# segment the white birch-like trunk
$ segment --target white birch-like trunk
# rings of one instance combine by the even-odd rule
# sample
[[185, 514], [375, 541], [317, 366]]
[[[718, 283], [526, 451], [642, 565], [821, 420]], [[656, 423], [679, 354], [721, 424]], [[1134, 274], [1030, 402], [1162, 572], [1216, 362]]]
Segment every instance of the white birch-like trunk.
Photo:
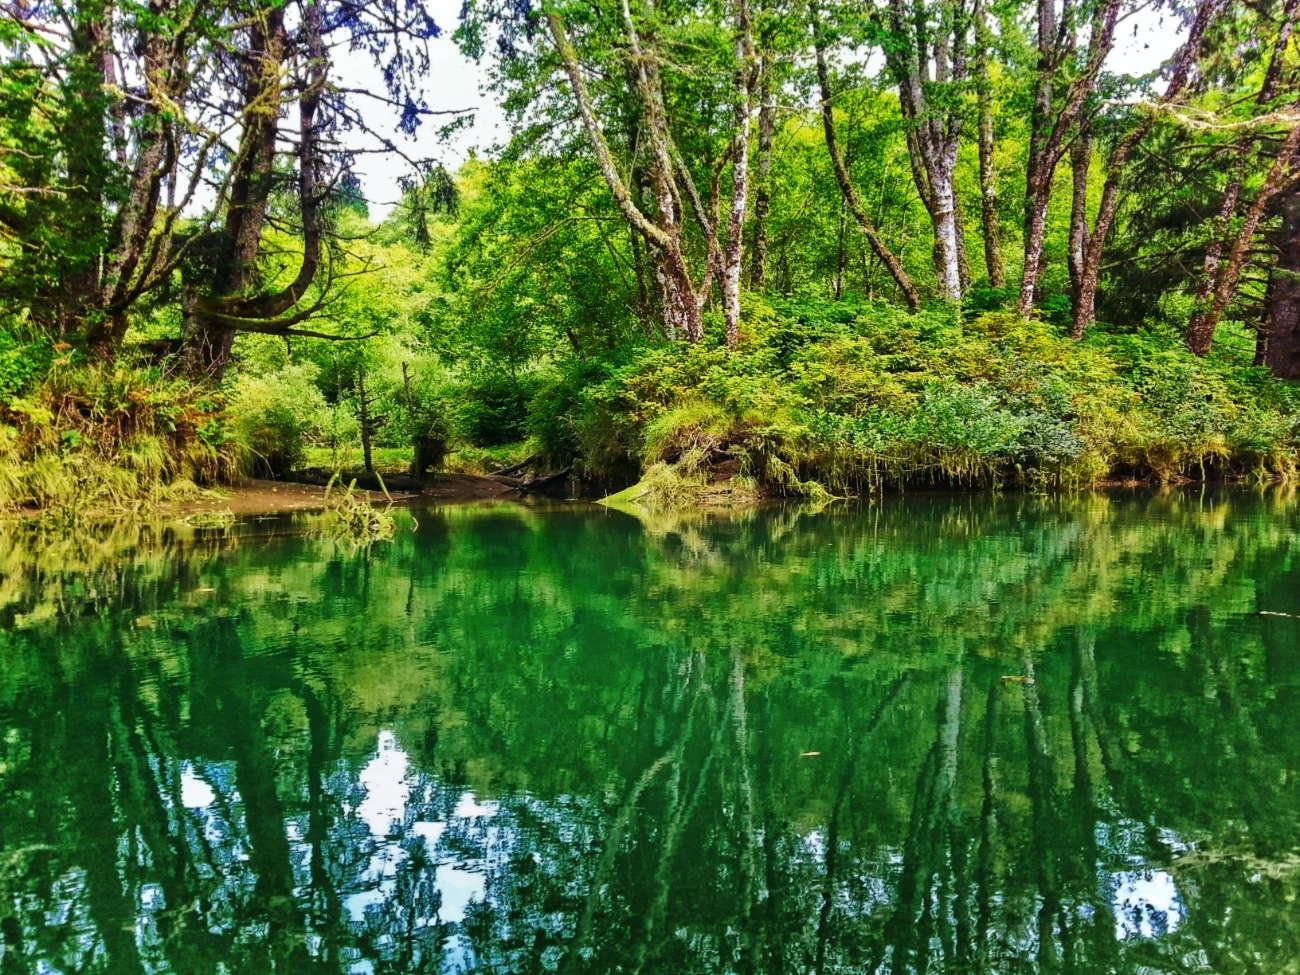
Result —
[[742, 266], [744, 221], [747, 203], [750, 118], [749, 64], [752, 52], [751, 32], [747, 0], [736, 0], [736, 29], [734, 43], [734, 54], [736, 62], [734, 88], [734, 128], [732, 138], [732, 192], [728, 219], [722, 278], [727, 348], [734, 349], [739, 339], [740, 305], [740, 281]]
[[951, 168], [940, 166], [932, 169], [930, 179], [933, 205], [932, 218], [935, 242], [936, 269], [940, 293], [945, 300], [953, 303], [960, 302], [962, 297], [960, 231], [956, 217], [956, 203]]

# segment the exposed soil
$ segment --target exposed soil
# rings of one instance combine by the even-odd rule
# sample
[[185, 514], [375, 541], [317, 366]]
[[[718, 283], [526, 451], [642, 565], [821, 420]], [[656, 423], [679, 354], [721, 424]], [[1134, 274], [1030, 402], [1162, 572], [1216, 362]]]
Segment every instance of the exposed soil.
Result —
[[[325, 505], [325, 488], [318, 486], [286, 481], [252, 479], [222, 489], [221, 496], [175, 504], [174, 511], [183, 514], [228, 510], [237, 516], [251, 516], [288, 512], [321, 510]], [[469, 501], [519, 496], [511, 487], [489, 478], [462, 474], [436, 476], [420, 493], [390, 491], [394, 503], [409, 503], [416, 500]], [[385, 503], [384, 494], [369, 490], [368, 495], [372, 503]]]

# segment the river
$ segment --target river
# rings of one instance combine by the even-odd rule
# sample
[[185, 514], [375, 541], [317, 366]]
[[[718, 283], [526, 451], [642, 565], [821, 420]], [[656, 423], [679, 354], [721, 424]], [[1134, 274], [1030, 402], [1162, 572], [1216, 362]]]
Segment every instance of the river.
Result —
[[1026, 496], [913, 496], [852, 505], [638, 518], [588, 505], [471, 505], [401, 513], [396, 539], [363, 547], [304, 531], [304, 521], [249, 521], [226, 533], [163, 528], [57, 537], [9, 526], [0, 548], [0, 973], [66, 973], [764, 972], [1271, 973], [1297, 970], [1300, 928], [1300, 504], [1281, 493], [1242, 491]]

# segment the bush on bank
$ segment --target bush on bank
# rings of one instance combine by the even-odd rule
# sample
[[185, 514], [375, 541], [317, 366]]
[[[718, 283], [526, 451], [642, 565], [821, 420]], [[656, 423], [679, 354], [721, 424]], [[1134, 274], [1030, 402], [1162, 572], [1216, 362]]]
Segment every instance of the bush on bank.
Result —
[[201, 485], [232, 479], [245, 469], [246, 451], [234, 432], [222, 395], [178, 378], [167, 378], [155, 367], [122, 359], [111, 364], [85, 360], [66, 347], [43, 340], [24, 343], [7, 333], [0, 333], [0, 511], [31, 505], [71, 519], [86, 511], [127, 508], [148, 502], [190, 496]]
[[887, 306], [838, 302], [750, 302], [744, 341], [729, 354], [715, 332], [701, 344], [648, 348], [626, 362], [555, 377], [534, 402], [532, 433], [552, 459], [575, 459], [594, 477], [633, 462], [645, 476], [649, 499], [671, 503], [714, 490], [796, 495], [859, 493], [887, 486], [932, 485], [1073, 487], [1118, 477], [1168, 481], [1222, 477], [1294, 477], [1300, 449], [1300, 391], [1228, 350], [1199, 360], [1162, 335], [1096, 333], [1078, 345], [1049, 324], [998, 311], [963, 317], [949, 310], [909, 314]]

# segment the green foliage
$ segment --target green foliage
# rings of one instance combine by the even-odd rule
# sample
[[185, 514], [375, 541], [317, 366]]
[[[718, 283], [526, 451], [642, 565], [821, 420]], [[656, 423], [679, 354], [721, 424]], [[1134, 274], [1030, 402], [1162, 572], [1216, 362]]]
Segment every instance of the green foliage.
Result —
[[[509, 144], [489, 158], [472, 158], [453, 173], [425, 160], [406, 178], [393, 213], [376, 227], [356, 176], [339, 173], [321, 207], [329, 238], [319, 272], [303, 293], [341, 343], [242, 333], [220, 392], [172, 379], [185, 320], [180, 292], [207, 296], [230, 252], [224, 214], [130, 206], [133, 167], [150, 134], [180, 126], [165, 197], [184, 190], [186, 166], [199, 157], [188, 94], [159, 107], [145, 99], [120, 134], [119, 91], [103, 82], [100, 54], [83, 43], [43, 74], [52, 42], [5, 24], [0, 31], [0, 404], [0, 505], [51, 504], [68, 510], [158, 495], [161, 487], [234, 475], [245, 456], [260, 473], [282, 475], [305, 463], [334, 470], [360, 465], [364, 405], [366, 449], [381, 470], [482, 472], [525, 459], [619, 487], [640, 475], [665, 506], [697, 494], [845, 495], [889, 485], [1076, 486], [1107, 478], [1289, 477], [1296, 468], [1298, 393], [1250, 364], [1264, 276], [1251, 271], [1208, 359], [1185, 355], [1182, 331], [1231, 156], [1241, 181], [1240, 212], [1260, 189], [1272, 127], [1243, 155], [1235, 127], [1191, 131], [1161, 116], [1132, 158], [1104, 272], [1100, 325], [1082, 345], [1064, 340], [1073, 302], [1066, 262], [1074, 159], [1056, 169], [1033, 323], [1005, 313], [1015, 302], [1037, 52], [1029, 6], [990, 7], [992, 172], [1008, 286], [992, 288], [981, 245], [981, 169], [972, 116], [953, 162], [969, 282], [962, 305], [902, 314], [895, 281], [848, 209], [833, 171], [819, 114], [810, 107], [808, 10], [777, 6], [753, 11], [764, 83], [775, 104], [771, 158], [761, 158], [755, 125], [744, 269], [751, 286], [739, 349], [729, 353], [718, 340], [717, 279], [699, 295], [711, 333], [696, 347], [666, 342], [656, 249], [630, 227], [595, 158], [552, 45], [519, 44], [536, 26], [515, 3], [469, 3], [458, 39], [477, 57], [494, 31], [502, 52], [491, 81], [514, 128]], [[830, 55], [835, 132], [863, 208], [924, 297], [934, 297], [934, 231], [917, 187], [894, 63], [862, 53], [914, 47], [916, 24], [885, 25], [848, 3], [819, 10]], [[708, 209], [723, 215], [731, 193], [733, 27], [711, 7], [637, 8], [671, 132], [683, 257], [698, 285], [709, 259]], [[634, 204], [654, 219], [654, 150], [647, 143], [621, 12], [556, 0], [580, 59], [609, 152]], [[1205, 78], [1186, 110], [1244, 123], [1265, 106], [1254, 100], [1282, 7], [1225, 10], [1198, 69]], [[280, 153], [250, 289], [274, 292], [295, 278], [304, 252], [292, 160]], [[1108, 154], [1134, 121], [1127, 106], [1151, 91], [1150, 80], [1107, 76], [1089, 107], [1096, 150], [1085, 189], [1095, 214]], [[246, 11], [220, 6], [174, 52], [198, 91], [242, 49]], [[174, 30], [171, 14], [112, 7], [105, 42], [121, 56], [120, 39]], [[957, 79], [927, 85], [926, 102], [940, 114], [975, 91]], [[100, 8], [57, 4], [87, 41]], [[760, 187], [767, 197], [765, 264], [753, 268]], [[1284, 223], [1275, 205], [1263, 216], [1258, 241], [1275, 249]], [[101, 274], [115, 265], [143, 275], [123, 298]], [[131, 214], [145, 214], [136, 246], [119, 239]], [[1293, 97], [1292, 51], [1276, 106]], [[224, 174], [231, 159], [206, 158]]]
[[444, 469], [450, 472], [483, 475], [489, 474], [501, 469], [507, 469], [522, 464], [534, 455], [533, 444], [530, 440], [516, 443], [499, 445], [486, 448], [463, 446], [447, 456]]
[[518, 441], [525, 436], [532, 398], [539, 386], [533, 377], [516, 377], [490, 373], [469, 379], [457, 388], [455, 401], [452, 406], [451, 420], [455, 434], [462, 440], [475, 447], [491, 447]]
[[47, 338], [38, 336], [31, 340], [25, 340], [17, 334], [0, 327], [0, 404], [25, 393], [34, 382], [48, 371], [56, 353], [52, 342]]
[[261, 376], [240, 375], [229, 390], [230, 414], [237, 435], [254, 457], [254, 469], [276, 476], [286, 473], [301, 461], [308, 437], [317, 432], [320, 421], [329, 415], [323, 395], [314, 382], [318, 370], [310, 364], [287, 365], [276, 372]]
[[223, 397], [183, 380], [163, 377], [157, 370], [138, 364], [72, 363], [56, 358], [46, 373], [27, 382], [26, 396], [13, 396], [0, 403], [0, 511], [30, 504], [44, 509], [65, 527], [96, 511], [139, 507], [170, 498], [175, 488], [237, 477], [243, 470], [245, 451], [238, 432], [229, 428]]
[[[749, 478], [770, 493], [802, 495], [864, 491], [887, 485], [930, 484], [1073, 486], [1089, 484], [1110, 474], [1150, 476], [1162, 480], [1205, 477], [1208, 473], [1292, 475], [1300, 448], [1299, 415], [1293, 389], [1257, 370], [1220, 358], [1202, 360], [1157, 337], [1098, 335], [1079, 346], [1045, 323], [992, 312], [965, 322], [944, 311], [908, 315], [883, 305], [789, 301], [750, 305], [748, 339], [731, 355], [714, 342], [652, 349], [589, 385], [567, 390], [574, 423], [566, 441], [593, 473], [619, 456], [646, 464], [646, 490], [666, 502], [699, 492], [720, 479]], [[562, 398], [552, 386], [544, 394], [549, 404]]]

